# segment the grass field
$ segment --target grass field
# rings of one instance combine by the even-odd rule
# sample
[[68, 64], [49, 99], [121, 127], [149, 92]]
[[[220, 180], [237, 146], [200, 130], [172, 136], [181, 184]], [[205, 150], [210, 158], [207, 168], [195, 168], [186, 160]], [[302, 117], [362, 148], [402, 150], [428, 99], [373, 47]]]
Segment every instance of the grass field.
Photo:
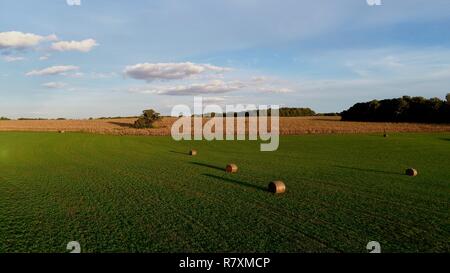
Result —
[[[378, 135], [314, 135], [281, 137], [279, 152], [261, 154], [258, 142], [175, 142], [169, 137], [112, 136], [75, 133], [0, 133], [0, 252], [64, 252], [68, 241], [79, 241], [84, 252], [365, 252], [366, 243], [373, 240], [381, 242], [382, 252], [450, 252], [450, 133], [416, 134], [392, 134], [386, 139]], [[276, 178], [286, 181], [288, 191], [285, 195], [275, 196], [265, 191], [267, 184]], [[230, 161], [239, 165], [240, 173], [233, 175], [224, 173], [223, 169]], [[414, 178], [402, 175], [408, 166], [419, 169], [419, 176]], [[193, 147], [200, 152], [195, 158], [185, 154]]]

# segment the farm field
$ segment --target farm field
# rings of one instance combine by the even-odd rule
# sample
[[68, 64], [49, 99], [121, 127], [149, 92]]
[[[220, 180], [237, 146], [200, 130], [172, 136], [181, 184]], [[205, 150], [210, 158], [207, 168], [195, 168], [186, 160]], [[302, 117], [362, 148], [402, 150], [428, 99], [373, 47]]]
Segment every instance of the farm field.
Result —
[[[392, 134], [388, 139], [376, 134], [354, 135], [311, 135], [282, 137], [279, 151], [271, 153], [260, 153], [258, 142], [175, 142], [169, 137], [114, 136], [78, 133], [65, 133], [2, 132], [0, 138], [0, 252], [65, 252], [68, 241], [80, 241], [83, 252], [366, 252], [366, 243], [374, 240], [380, 242], [383, 252], [450, 252], [450, 133]], [[267, 183], [279, 178], [286, 182], [288, 192], [283, 195], [275, 196], [266, 191]], [[230, 161], [241, 167], [238, 174], [227, 174], [222, 170]], [[402, 174], [409, 166], [419, 170], [419, 177], [409, 177]], [[186, 154], [192, 147], [200, 151], [197, 157], [191, 157]]]
[[[68, 132], [83, 132], [103, 134], [122, 135], [141, 135], [164, 136], [170, 136], [172, 124], [178, 119], [176, 118], [166, 117], [154, 124], [156, 128], [148, 129], [139, 129], [131, 128], [136, 118], [108, 119], [80, 120], [18, 120], [0, 121], [0, 131], [49, 131], [53, 132], [62, 130]], [[450, 124], [430, 124], [408, 123], [361, 122], [342, 122], [339, 117], [280, 117], [280, 135], [316, 134], [353, 133], [379, 133], [385, 130], [389, 132], [450, 132]], [[205, 117], [204, 122], [208, 121]]]

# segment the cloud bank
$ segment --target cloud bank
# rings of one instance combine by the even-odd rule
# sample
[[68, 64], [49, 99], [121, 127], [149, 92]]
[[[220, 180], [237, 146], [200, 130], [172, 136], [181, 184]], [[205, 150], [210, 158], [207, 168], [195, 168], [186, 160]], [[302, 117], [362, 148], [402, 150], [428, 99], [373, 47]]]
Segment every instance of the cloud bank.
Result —
[[68, 72], [79, 70], [79, 67], [70, 65], [68, 66], [54, 66], [50, 67], [40, 70], [34, 70], [30, 72], [27, 73], [26, 76], [40, 76], [59, 75], [63, 75]]
[[56, 42], [52, 44], [51, 49], [62, 52], [68, 51], [72, 51], [87, 52], [91, 51], [94, 47], [98, 46], [98, 43], [93, 39], [85, 39], [87, 40], [77, 41], [62, 41]]
[[127, 66], [124, 71], [124, 74], [129, 77], [134, 79], [150, 81], [161, 80], [175, 80], [184, 79], [196, 75], [209, 72], [216, 73], [223, 73], [231, 70], [228, 68], [215, 66], [207, 64], [196, 64], [189, 62], [185, 62], [183, 63], [143, 63], [130, 66]]
[[45, 41], [56, 41], [57, 39], [56, 35], [42, 36], [30, 33], [26, 33], [15, 31], [11, 31], [9, 32], [0, 32], [0, 49], [10, 49], [19, 50], [23, 49], [32, 48]]
[[235, 81], [227, 82], [220, 80], [216, 80], [205, 83], [196, 83], [183, 85], [169, 86], [146, 87], [144, 88], [133, 88], [129, 90], [131, 92], [156, 94], [160, 95], [181, 96], [189, 96], [211, 94], [221, 94], [239, 90], [245, 87], [245, 84], [239, 81]]
[[45, 83], [41, 86], [48, 88], [49, 89], [61, 89], [67, 86], [67, 84], [60, 82], [47, 82], [49, 83]]
[[4, 61], [8, 62], [8, 63], [12, 62], [16, 62], [25, 60], [25, 57], [17, 56], [7, 56], [3, 57]]

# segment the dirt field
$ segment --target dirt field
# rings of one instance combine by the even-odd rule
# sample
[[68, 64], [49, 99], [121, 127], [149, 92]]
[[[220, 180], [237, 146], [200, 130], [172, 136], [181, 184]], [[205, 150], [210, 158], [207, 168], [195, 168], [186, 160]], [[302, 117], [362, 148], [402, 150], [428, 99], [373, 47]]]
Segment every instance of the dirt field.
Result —
[[[280, 118], [280, 129], [281, 135], [320, 134], [347, 133], [363, 133], [388, 132], [450, 132], [450, 124], [439, 125], [429, 124], [399, 123], [380, 123], [358, 122], [341, 122], [339, 117], [302, 117], [300, 118]], [[83, 132], [120, 135], [148, 135], [161, 136], [170, 135], [171, 127], [176, 118], [165, 118], [155, 124], [157, 128], [149, 129], [135, 129], [131, 127], [135, 119], [128, 119], [83, 120], [58, 120], [20, 121], [13, 120], [9, 121], [0, 121], [0, 131], [54, 131]]]

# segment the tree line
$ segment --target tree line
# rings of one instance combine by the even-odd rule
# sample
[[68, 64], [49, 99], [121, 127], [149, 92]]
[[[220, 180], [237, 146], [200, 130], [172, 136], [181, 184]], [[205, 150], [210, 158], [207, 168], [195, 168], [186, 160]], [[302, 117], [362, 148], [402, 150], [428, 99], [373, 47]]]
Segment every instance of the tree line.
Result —
[[386, 122], [407, 122], [430, 123], [450, 123], [450, 92], [446, 97], [445, 101], [438, 98], [433, 98], [427, 99], [423, 97], [416, 97], [404, 96], [399, 98], [380, 100], [373, 100], [369, 102], [358, 103], [347, 110], [341, 113], [342, 120], [347, 121], [363, 121]]
[[[317, 116], [316, 112], [309, 108], [291, 108], [285, 107], [279, 109], [279, 116], [282, 117], [296, 117], [313, 116]], [[234, 113], [234, 117], [241, 116], [245, 116], [247, 117], [256, 112], [256, 116], [260, 116], [260, 112], [259, 110], [255, 110], [253, 111], [249, 111], [238, 113]], [[213, 113], [209, 113], [204, 116], [209, 116], [213, 117], [217, 114]], [[266, 114], [270, 117], [272, 109], [268, 109]], [[227, 117], [227, 113], [223, 113], [223, 117]]]

